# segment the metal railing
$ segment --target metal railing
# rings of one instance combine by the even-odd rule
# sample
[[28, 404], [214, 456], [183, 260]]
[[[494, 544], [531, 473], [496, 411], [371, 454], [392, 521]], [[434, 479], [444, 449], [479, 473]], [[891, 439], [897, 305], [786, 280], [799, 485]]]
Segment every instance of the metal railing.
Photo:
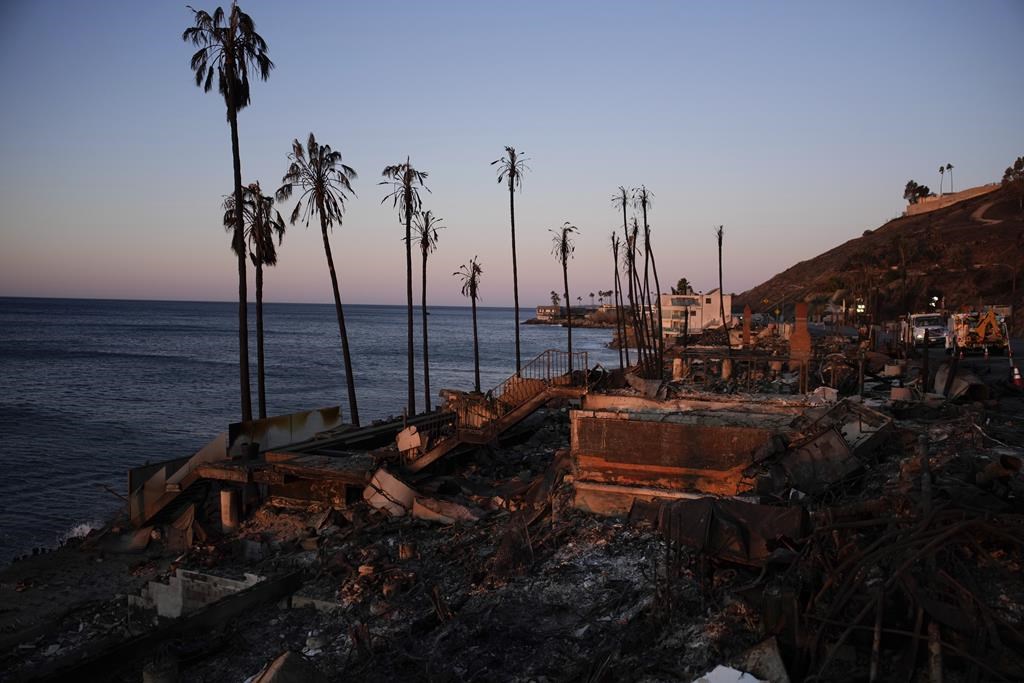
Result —
[[456, 434], [456, 427], [457, 415], [450, 411], [442, 410], [437, 412], [432, 416], [417, 424], [417, 431], [420, 435], [425, 451], [440, 441]]
[[520, 368], [520, 372], [509, 377], [482, 396], [476, 397], [466, 395], [456, 409], [458, 429], [485, 433], [497, 422], [553, 386], [586, 386], [589, 368], [587, 352], [572, 352], [570, 373], [570, 353], [550, 348]]

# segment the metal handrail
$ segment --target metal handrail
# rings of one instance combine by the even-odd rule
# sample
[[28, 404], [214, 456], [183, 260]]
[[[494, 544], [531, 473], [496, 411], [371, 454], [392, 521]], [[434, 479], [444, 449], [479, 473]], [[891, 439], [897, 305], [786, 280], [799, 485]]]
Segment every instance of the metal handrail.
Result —
[[485, 431], [501, 418], [519, 408], [551, 386], [577, 386], [586, 382], [588, 367], [588, 352], [572, 352], [573, 372], [569, 374], [569, 353], [556, 349], [548, 349], [523, 366], [518, 373], [511, 375], [485, 394], [478, 403], [466, 403], [458, 407], [458, 428], [474, 431]]

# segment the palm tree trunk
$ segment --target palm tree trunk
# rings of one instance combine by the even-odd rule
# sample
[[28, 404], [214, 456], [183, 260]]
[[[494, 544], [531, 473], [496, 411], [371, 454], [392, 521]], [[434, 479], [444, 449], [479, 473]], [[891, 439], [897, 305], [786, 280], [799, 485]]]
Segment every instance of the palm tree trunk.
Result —
[[258, 386], [259, 418], [264, 420], [267, 416], [265, 382], [263, 307], [263, 273], [262, 258], [257, 258], [256, 269], [256, 315], [257, 339]]
[[518, 289], [516, 244], [515, 229], [514, 191], [510, 186], [510, 212], [512, 251], [513, 279], [514, 299], [515, 333], [516, 374], [519, 374], [521, 367], [520, 328], [520, 319]]
[[567, 332], [568, 354], [568, 368], [571, 379], [573, 368], [572, 335], [572, 325], [571, 302], [569, 294], [567, 275], [567, 262], [563, 258], [563, 278], [565, 298], [567, 305]]
[[351, 422], [356, 428], [360, 425], [349, 343], [337, 277], [328, 236], [326, 218], [326, 214], [321, 200], [318, 207], [318, 212], [320, 216], [323, 242], [331, 280], [337, 319], [341, 338]]
[[620, 283], [617, 254], [613, 253], [614, 268], [613, 285], [613, 302], [616, 309], [616, 331], [620, 341], [618, 351], [620, 365], [620, 369], [625, 367], [624, 360], [624, 349], [626, 342], [620, 300]]
[[480, 370], [479, 351], [476, 298], [475, 293], [471, 298], [473, 328], [474, 350], [474, 385], [476, 393], [481, 393]]
[[428, 333], [427, 306], [427, 253], [424, 249], [422, 253], [422, 271], [421, 304], [423, 343], [424, 373], [424, 408], [425, 412], [431, 412], [431, 400], [429, 376], [429, 356]]
[[[252, 413], [248, 349], [247, 303], [246, 258], [243, 248], [242, 253], [237, 254], [239, 305], [238, 309], [239, 331], [239, 366], [242, 421], [252, 421]], [[237, 121], [237, 113], [229, 96], [228, 113], [231, 135], [234, 181], [234, 207], [243, 207], [239, 143]], [[235, 213], [235, 239], [244, 245], [244, 212], [239, 208]]]
[[664, 343], [663, 314], [661, 300], [660, 285], [656, 265], [656, 260], [652, 249], [651, 258], [651, 263], [655, 286], [655, 294], [657, 305], [657, 347], [658, 365], [659, 369], [663, 369], [664, 357]]
[[641, 297], [635, 314], [638, 352], [640, 357], [641, 373], [645, 378], [652, 364], [651, 349], [649, 345], [650, 323], [648, 316], [649, 308], [646, 303], [646, 299], [643, 295], [643, 285], [636, 270], [635, 255], [633, 265], [634, 289]]
[[408, 417], [416, 415], [415, 398], [414, 355], [413, 306], [413, 273], [411, 249], [411, 231], [412, 207], [407, 197], [405, 208], [405, 233], [407, 277], [407, 372], [408, 394]]
[[725, 314], [724, 303], [723, 273], [722, 270], [722, 235], [719, 233], [718, 240], [718, 260], [719, 282], [720, 311], [723, 329], [727, 329]]
[[[627, 250], [626, 254], [627, 262], [627, 270], [629, 267], [629, 243], [627, 213], [626, 202], [623, 197], [622, 213], [623, 211], [623, 229], [624, 239], [623, 244]], [[632, 278], [627, 273], [627, 277], [629, 308], [631, 315], [634, 303]], [[626, 366], [630, 366], [628, 346], [628, 336], [624, 337]], [[624, 334], [627, 325], [625, 308], [622, 312], [622, 322]], [[620, 282], [620, 297], [625, 305], [625, 293], [621, 291], [621, 280]], [[637, 354], [639, 355], [639, 348]]]
[[[657, 274], [655, 258], [653, 252], [650, 237], [650, 230], [647, 218], [647, 205], [645, 201], [642, 206], [644, 226], [645, 246], [645, 289], [650, 303], [650, 293], [647, 272], [649, 262], [654, 274], [658, 315], [657, 320], [657, 329], [652, 333], [656, 335], [653, 341], [655, 346], [655, 360], [658, 367], [658, 376], [660, 376], [663, 360], [663, 344], [662, 311], [660, 299], [660, 287]], [[651, 315], [653, 325], [653, 311]]]

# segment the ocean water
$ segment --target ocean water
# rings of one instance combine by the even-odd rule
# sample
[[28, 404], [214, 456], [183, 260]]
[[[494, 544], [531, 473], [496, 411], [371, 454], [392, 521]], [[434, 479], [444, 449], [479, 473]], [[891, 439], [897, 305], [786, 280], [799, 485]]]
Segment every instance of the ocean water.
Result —
[[[239, 418], [236, 304], [224, 303], [116, 301], [0, 298], [0, 563], [36, 547], [53, 547], [63, 538], [98, 524], [122, 504], [106, 487], [124, 496], [128, 467], [190, 454]], [[340, 404], [348, 414], [340, 339], [332, 304], [265, 304], [267, 414], [274, 415]], [[405, 309], [401, 306], [349, 305], [345, 308], [362, 422], [400, 414], [406, 400]], [[473, 357], [470, 309], [461, 307], [432, 307], [429, 320], [432, 389], [473, 387]], [[514, 332], [512, 308], [480, 308], [478, 314], [481, 351], [481, 382], [485, 391], [514, 372]], [[521, 331], [523, 362], [548, 348], [565, 348], [564, 328], [523, 325]], [[589, 351], [591, 364], [617, 365], [617, 352], [604, 347], [612, 332], [604, 329], [578, 329], [573, 333], [574, 349]], [[423, 406], [420, 310], [416, 308], [417, 407]], [[257, 412], [255, 338], [250, 341], [253, 408]], [[255, 324], [250, 307], [250, 331], [254, 336]], [[522, 309], [524, 320], [533, 311]]]

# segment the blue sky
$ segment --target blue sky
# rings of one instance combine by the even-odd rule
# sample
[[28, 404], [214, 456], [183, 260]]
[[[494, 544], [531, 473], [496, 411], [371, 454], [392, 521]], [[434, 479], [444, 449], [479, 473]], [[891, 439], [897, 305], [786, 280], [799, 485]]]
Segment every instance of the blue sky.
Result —
[[[725, 224], [725, 289], [738, 292], [891, 218], [902, 210], [901, 187], [910, 177], [938, 188], [938, 164], [952, 163], [958, 189], [998, 180], [1007, 163], [1024, 152], [1024, 73], [1019, 64], [1024, 2], [961, 3], [415, 2], [315, 3], [244, 2], [277, 65], [268, 82], [253, 85], [252, 105], [239, 115], [243, 178], [278, 187], [292, 139], [310, 133], [339, 150], [360, 175], [344, 223], [332, 236], [345, 302], [398, 304], [404, 301], [403, 231], [377, 183], [383, 167], [411, 155], [414, 165], [430, 173], [425, 203], [448, 224], [430, 264], [430, 298], [440, 304], [463, 303], [452, 271], [476, 254], [484, 265], [483, 304], [504, 305], [512, 302], [507, 196], [489, 165], [508, 143], [526, 152], [530, 169], [516, 203], [522, 304], [541, 304], [560, 281], [547, 230], [569, 220], [581, 229], [569, 284], [580, 293], [612, 287], [608, 234], [621, 223], [609, 200], [618, 185], [647, 185], [656, 195], [651, 221], [662, 280], [686, 276], [700, 290], [718, 285], [713, 226]], [[0, 5], [0, 83], [6, 95], [0, 113], [0, 295], [231, 300], [237, 287], [228, 237], [220, 225], [219, 202], [231, 187], [230, 139], [221, 98], [194, 87], [181, 34], [191, 17], [180, 2], [6, 2]], [[269, 301], [331, 301], [319, 232], [291, 226], [265, 288]]]

